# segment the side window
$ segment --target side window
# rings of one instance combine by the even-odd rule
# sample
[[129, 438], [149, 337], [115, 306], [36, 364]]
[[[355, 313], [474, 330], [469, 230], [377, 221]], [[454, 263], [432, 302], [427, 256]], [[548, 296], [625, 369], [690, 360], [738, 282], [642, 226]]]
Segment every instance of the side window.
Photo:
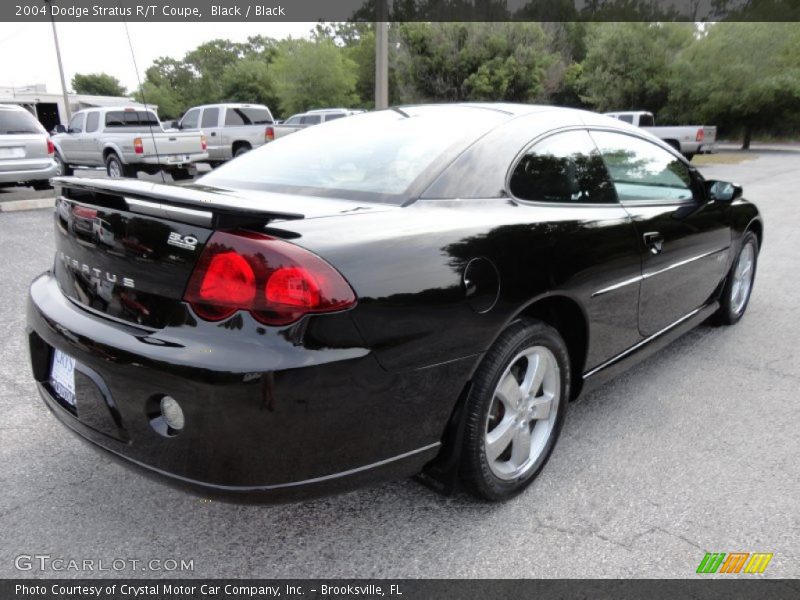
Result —
[[201, 124], [201, 128], [214, 128], [218, 126], [219, 118], [219, 108], [206, 108], [203, 112]]
[[616, 199], [612, 185], [602, 160], [592, 140], [586, 131], [571, 131], [548, 137], [534, 146], [522, 157], [512, 173], [510, 180], [510, 190], [513, 196], [523, 200], [560, 203], [583, 203], [604, 204], [615, 203]]
[[181, 121], [181, 128], [186, 129], [194, 129], [198, 128], [198, 124], [200, 109], [192, 109], [186, 113]]
[[592, 131], [591, 135], [597, 144], [610, 174], [620, 201], [685, 201], [693, 199], [691, 174], [688, 167], [671, 153], [650, 142], [637, 137], [617, 133]]
[[285, 123], [287, 125], [296, 125], [300, 123], [300, 116], [296, 115], [295, 115], [286, 120]]
[[314, 115], [306, 115], [301, 118], [300, 123], [306, 125], [313, 125], [321, 123], [321, 115], [316, 114]]
[[242, 114], [238, 110], [229, 108], [226, 112], [225, 123], [226, 126], [240, 126], [245, 125], [245, 121]]
[[69, 130], [73, 133], [82, 133], [84, 129], [84, 125], [86, 114], [84, 113], [78, 113], [73, 116], [69, 123]]
[[341, 118], [342, 118], [346, 115], [343, 113], [330, 113], [332, 114], [328, 114], [324, 117], [326, 122]]
[[629, 124], [633, 124], [633, 116], [631, 115], [619, 115], [618, 118], [621, 121], [625, 122]]
[[96, 110], [91, 112], [87, 113], [86, 128], [86, 133], [91, 133], [97, 131], [99, 126], [99, 114]]

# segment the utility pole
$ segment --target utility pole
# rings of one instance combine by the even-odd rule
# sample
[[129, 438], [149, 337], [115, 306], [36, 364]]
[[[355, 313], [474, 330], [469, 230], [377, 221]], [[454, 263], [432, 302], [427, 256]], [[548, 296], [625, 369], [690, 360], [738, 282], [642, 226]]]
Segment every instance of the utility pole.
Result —
[[375, 26], [376, 34], [375, 63], [376, 67], [375, 76], [375, 108], [379, 110], [387, 108], [389, 104], [388, 81], [388, 0], [376, 0], [376, 21]]
[[71, 120], [71, 112], [65, 79], [59, 44], [55, 22], [50, 4], [52, 0], [44, 0], [45, 8], [48, 12], [50, 16], [55, 46], [57, 60], [60, 76], [66, 119], [67, 123]]

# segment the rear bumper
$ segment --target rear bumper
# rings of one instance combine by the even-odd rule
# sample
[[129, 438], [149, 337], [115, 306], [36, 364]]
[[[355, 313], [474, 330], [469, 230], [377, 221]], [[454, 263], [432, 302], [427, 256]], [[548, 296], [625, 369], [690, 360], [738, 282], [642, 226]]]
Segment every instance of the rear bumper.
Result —
[[140, 159], [138, 163], [154, 166], [181, 168], [199, 162], [207, 161], [209, 158], [209, 152], [196, 153], [185, 155], [148, 156]]
[[[473, 360], [461, 360], [403, 374], [391, 374], [382, 369], [367, 348], [340, 343], [354, 335], [349, 315], [328, 316], [321, 328], [305, 322], [300, 329], [273, 331], [249, 322], [242, 314], [238, 329], [214, 324], [195, 324], [149, 332], [99, 317], [75, 305], [62, 294], [49, 272], [32, 282], [27, 308], [28, 330], [33, 373], [44, 401], [60, 421], [81, 437], [127, 463], [202, 494], [258, 501], [282, 500], [345, 490], [368, 483], [417, 474], [439, 451], [441, 435]], [[56, 396], [48, 380], [53, 347], [76, 358], [77, 409], [72, 409]], [[150, 424], [162, 394], [178, 399], [186, 417], [184, 430], [168, 438]], [[218, 336], [220, 341], [211, 345], [209, 336]]]
[[[38, 181], [45, 181], [57, 175], [57, 166], [54, 160], [49, 160], [44, 166], [36, 165], [20, 165], [16, 168], [5, 170], [0, 170], [0, 183], [12, 183]], [[41, 161], [36, 162], [41, 163]]]

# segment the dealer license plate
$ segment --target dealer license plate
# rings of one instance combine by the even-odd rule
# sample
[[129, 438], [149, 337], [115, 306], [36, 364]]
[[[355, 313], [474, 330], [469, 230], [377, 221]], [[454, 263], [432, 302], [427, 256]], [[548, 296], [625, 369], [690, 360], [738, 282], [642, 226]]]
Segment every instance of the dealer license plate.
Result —
[[72, 406], [76, 405], [75, 392], [75, 379], [74, 375], [75, 367], [75, 359], [56, 349], [54, 353], [51, 370], [50, 382], [54, 390], [59, 397]]

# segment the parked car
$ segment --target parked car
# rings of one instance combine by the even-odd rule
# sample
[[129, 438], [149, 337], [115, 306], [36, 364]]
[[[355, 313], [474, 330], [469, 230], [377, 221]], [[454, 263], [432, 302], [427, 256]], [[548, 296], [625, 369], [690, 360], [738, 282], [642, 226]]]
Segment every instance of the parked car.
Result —
[[293, 115], [284, 121], [275, 126], [274, 136], [276, 139], [295, 132], [313, 125], [331, 121], [345, 117], [363, 113], [366, 111], [355, 109], [334, 108], [332, 109], [319, 109]]
[[622, 112], [613, 112], [605, 113], [606, 115], [641, 128], [661, 139], [671, 146], [690, 160], [698, 153], [711, 153], [716, 152], [716, 134], [717, 130], [715, 126], [696, 125], [682, 126], [655, 126], [655, 120], [652, 113], [645, 111], [626, 111]]
[[38, 190], [49, 188], [49, 179], [57, 174], [57, 167], [54, 159], [54, 146], [44, 128], [30, 112], [20, 106], [0, 104], [0, 186], [11, 185], [21, 185], [30, 186]]
[[175, 180], [190, 179], [193, 175], [190, 170], [194, 164], [208, 159], [206, 138], [199, 132], [165, 132], [154, 111], [138, 108], [87, 108], [75, 113], [70, 120], [68, 127], [58, 126], [59, 133], [53, 137], [56, 151], [55, 157], [60, 175], [71, 175], [75, 167], [105, 167], [109, 177], [137, 177], [139, 172], [154, 173], [167, 170]]
[[201, 131], [208, 140], [208, 157], [213, 167], [241, 155], [274, 139], [274, 120], [268, 107], [256, 104], [214, 104], [194, 107], [188, 110], [176, 126], [179, 131]]
[[[263, 146], [182, 187], [131, 180], [57, 179], [58, 193], [70, 206], [67, 222], [94, 208], [110, 240], [133, 239], [120, 250], [80, 241], [69, 224], [56, 223], [54, 268], [31, 283], [27, 318], [33, 375], [45, 403], [66, 426], [119, 459], [202, 493], [277, 499], [331, 491], [418, 473], [442, 491], [459, 479], [476, 496], [499, 501], [520, 492], [541, 471], [557, 440], [570, 402], [710, 317], [731, 325], [744, 315], [752, 288], [764, 228], [758, 211], [734, 184], [707, 180], [672, 148], [640, 129], [597, 114], [569, 109], [506, 104], [408, 106], [368, 113], [307, 130]], [[111, 282], [101, 293], [96, 281]]]

